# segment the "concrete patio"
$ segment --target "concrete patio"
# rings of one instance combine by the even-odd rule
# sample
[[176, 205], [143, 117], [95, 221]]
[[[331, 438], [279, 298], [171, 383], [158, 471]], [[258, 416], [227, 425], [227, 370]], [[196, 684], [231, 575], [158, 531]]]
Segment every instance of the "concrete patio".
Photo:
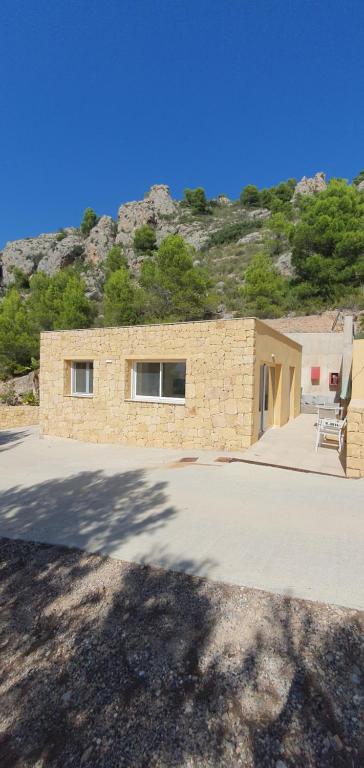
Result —
[[316, 414], [303, 413], [279, 429], [271, 428], [264, 434], [260, 440], [243, 453], [243, 460], [274, 466], [345, 477], [345, 452], [340, 456], [337, 450], [337, 442], [333, 441], [332, 445], [325, 444], [315, 451], [316, 429], [317, 418]]
[[223, 454], [215, 452], [167, 450], [83, 443], [61, 438], [39, 438], [37, 428], [0, 432], [0, 536], [52, 543], [110, 555], [118, 559], [156, 565], [218, 580], [355, 608], [364, 608], [363, 558], [364, 546], [363, 481], [289, 471], [237, 461], [232, 463], [217, 461]]

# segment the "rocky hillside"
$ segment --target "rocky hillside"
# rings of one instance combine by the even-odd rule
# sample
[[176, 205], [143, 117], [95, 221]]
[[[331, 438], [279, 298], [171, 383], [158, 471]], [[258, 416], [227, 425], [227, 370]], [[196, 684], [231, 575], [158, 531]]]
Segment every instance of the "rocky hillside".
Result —
[[[121, 244], [132, 271], [137, 272], [141, 257], [134, 248], [134, 235], [136, 230], [144, 225], [153, 227], [158, 245], [167, 234], [178, 233], [196, 249], [196, 262], [208, 267], [210, 274], [216, 281], [218, 290], [231, 309], [234, 308], [234, 295], [243, 278], [245, 268], [254, 254], [273, 236], [267, 225], [271, 214], [267, 208], [255, 208], [250, 210], [237, 201], [232, 201], [222, 195], [210, 202], [207, 213], [197, 215], [184, 202], [171, 199], [168, 185], [153, 185], [143, 200], [125, 203], [119, 209], [116, 222], [110, 215], [102, 215], [86, 238], [78, 228], [66, 227], [56, 232], [44, 234], [34, 237], [8, 242], [0, 255], [0, 285], [3, 289], [10, 285], [14, 278], [14, 267], [29, 277], [39, 270], [51, 275], [71, 264], [78, 263], [86, 281], [89, 295], [97, 298], [101, 291], [102, 279], [101, 265], [111, 247], [115, 244]], [[324, 174], [318, 174], [312, 179], [304, 178], [298, 183], [294, 194], [312, 194], [326, 188]], [[281, 241], [275, 253], [277, 266], [283, 274], [291, 274], [289, 244]]]

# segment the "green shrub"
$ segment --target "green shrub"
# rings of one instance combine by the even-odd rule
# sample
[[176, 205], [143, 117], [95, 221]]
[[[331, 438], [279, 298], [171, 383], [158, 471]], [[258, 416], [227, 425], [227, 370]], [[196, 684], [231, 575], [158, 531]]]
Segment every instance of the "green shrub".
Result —
[[120, 268], [110, 273], [105, 285], [103, 306], [104, 310], [104, 324], [107, 326], [113, 326], [132, 325], [140, 322], [144, 300], [142, 291], [135, 283], [125, 266], [121, 266]]
[[193, 213], [199, 214], [203, 214], [207, 213], [209, 205], [204, 190], [201, 186], [197, 188], [193, 189], [186, 188], [184, 191], [184, 204], [190, 207]]
[[91, 230], [97, 223], [99, 219], [95, 211], [91, 208], [86, 208], [84, 212], [83, 218], [80, 227], [81, 231], [84, 236], [88, 236]]
[[147, 225], [143, 225], [135, 231], [134, 238], [134, 248], [138, 251], [142, 253], [149, 253], [156, 249], [156, 237], [155, 232], [152, 227]]
[[245, 274], [245, 282], [241, 290], [244, 312], [260, 317], [278, 317], [284, 313], [288, 283], [280, 274], [269, 257], [263, 253], [257, 253], [253, 258]]
[[67, 237], [67, 233], [62, 229], [60, 229], [56, 236], [56, 241], [59, 242], [60, 242]]
[[25, 375], [31, 371], [31, 366], [19, 364], [20, 363], [16, 363], [13, 367], [13, 375], [16, 376], [21, 376]]
[[15, 266], [11, 269], [12, 279], [12, 285], [19, 290], [25, 289], [29, 289], [29, 278], [20, 267]]
[[292, 264], [294, 265], [299, 282], [309, 287], [311, 295], [328, 302], [336, 302], [348, 286], [352, 289], [363, 284], [364, 276], [364, 199], [354, 186], [348, 185], [344, 180], [332, 179], [325, 190], [310, 198], [305, 198], [299, 202], [300, 219], [295, 228], [292, 239], [293, 247]]
[[242, 189], [240, 196], [240, 201], [243, 206], [251, 209], [260, 207], [261, 203], [260, 197], [260, 193], [256, 185], [247, 185]]
[[273, 213], [267, 224], [268, 235], [271, 235], [268, 244], [268, 248], [270, 255], [276, 257], [289, 248], [289, 243], [294, 231], [294, 226], [282, 212]]
[[257, 221], [255, 222], [240, 222], [226, 225], [215, 232], [211, 234], [206, 244], [204, 245], [203, 250], [206, 250], [212, 247], [222, 245], [233, 242], [235, 242], [242, 237], [251, 232], [255, 231], [261, 227], [261, 221]]
[[108, 253], [102, 266], [106, 281], [112, 273], [120, 269], [129, 267], [128, 266], [127, 260], [123, 252], [123, 249], [121, 245], [117, 244], [112, 247]]
[[152, 321], [163, 320], [195, 320], [210, 316], [215, 307], [215, 298], [211, 292], [212, 283], [205, 269], [193, 264], [195, 254], [192, 248], [178, 235], [169, 235], [162, 241], [157, 252], [143, 262], [140, 281], [145, 292], [146, 310], [147, 319]]
[[[12, 286], [7, 292], [0, 304], [0, 377], [5, 378], [11, 376], [19, 366], [29, 366], [31, 357], [37, 355], [39, 348], [39, 334], [34, 329], [30, 320], [28, 309], [28, 305], [29, 299], [24, 300], [17, 289]], [[33, 279], [37, 279], [38, 275], [35, 275]]]
[[39, 404], [39, 396], [35, 394], [32, 390], [30, 390], [20, 395], [20, 397], [22, 404], [32, 406], [38, 406]]

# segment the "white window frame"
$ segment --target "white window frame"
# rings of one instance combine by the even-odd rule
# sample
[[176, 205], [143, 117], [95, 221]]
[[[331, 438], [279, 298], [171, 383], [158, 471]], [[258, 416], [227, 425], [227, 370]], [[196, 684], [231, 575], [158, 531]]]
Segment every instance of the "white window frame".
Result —
[[159, 379], [159, 392], [162, 393], [162, 387], [163, 363], [186, 363], [186, 360], [177, 360], [140, 360], [134, 361], [131, 370], [131, 396], [134, 401], [174, 404], [181, 405], [185, 404], [185, 397], [178, 397], [148, 396], [136, 395], [137, 376], [137, 364], [150, 363], [154, 363], [159, 364], [160, 368]]
[[81, 363], [86, 365], [86, 387], [89, 391], [90, 383], [90, 367], [94, 361], [90, 360], [72, 360], [71, 363], [71, 396], [76, 397], [93, 398], [93, 391], [91, 392], [88, 391], [84, 393], [76, 391], [76, 365]]

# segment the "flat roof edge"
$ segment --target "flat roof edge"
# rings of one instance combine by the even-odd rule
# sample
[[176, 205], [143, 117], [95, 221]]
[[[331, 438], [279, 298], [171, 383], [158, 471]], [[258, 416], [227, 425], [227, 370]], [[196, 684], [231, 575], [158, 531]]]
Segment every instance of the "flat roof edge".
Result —
[[215, 318], [200, 320], [181, 321], [152, 323], [145, 323], [132, 325], [128, 324], [115, 326], [97, 326], [85, 328], [65, 329], [50, 330], [46, 331], [41, 331], [39, 335], [46, 335], [56, 333], [65, 333], [82, 332], [116, 330], [128, 328], [142, 328], [163, 327], [181, 325], [198, 325], [223, 322], [224, 323], [244, 321], [257, 321], [258, 319], [252, 316], [243, 316], [245, 317], [223, 318]]

